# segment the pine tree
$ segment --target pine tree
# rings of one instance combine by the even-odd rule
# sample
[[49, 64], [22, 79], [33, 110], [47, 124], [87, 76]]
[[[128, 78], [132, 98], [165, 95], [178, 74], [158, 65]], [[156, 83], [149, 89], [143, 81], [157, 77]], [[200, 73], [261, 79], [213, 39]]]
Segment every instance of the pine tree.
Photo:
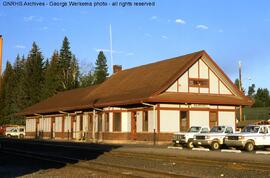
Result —
[[79, 74], [80, 76], [79, 70], [79, 66], [76, 58], [74, 54], [72, 57], [72, 58], [70, 66], [70, 74], [71, 78], [70, 76], [71, 79], [69, 89], [71, 89], [78, 88], [79, 86]]
[[25, 75], [25, 60], [23, 56], [22, 59], [21, 59], [19, 55], [18, 55], [14, 64], [14, 90], [13, 95], [14, 103], [16, 103], [16, 112], [17, 112], [24, 108], [25, 106], [24, 98], [25, 94], [25, 90], [23, 84], [24, 79]]
[[105, 81], [107, 77], [109, 74], [108, 75], [108, 70], [107, 61], [105, 56], [103, 52], [104, 51], [100, 51], [98, 55], [98, 57], [95, 64], [96, 65], [95, 70], [95, 79], [94, 84], [99, 84]]
[[0, 124], [5, 124], [9, 123], [10, 118], [9, 118], [11, 114], [15, 112], [14, 103], [12, 100], [12, 96], [14, 87], [14, 71], [11, 64], [8, 61], [6, 64], [5, 72], [4, 70], [2, 84], [1, 95], [0, 100], [1, 98], [0, 107], [0, 115], [1, 121], [0, 119]]
[[38, 47], [34, 41], [32, 48], [28, 56], [27, 60], [25, 64], [25, 69], [24, 86], [26, 90], [26, 97], [27, 101], [26, 105], [29, 106], [38, 102], [42, 99], [42, 94], [41, 90], [44, 85], [44, 68], [43, 57]]
[[59, 78], [61, 83], [60, 88], [60, 90], [67, 90], [69, 87], [69, 74], [70, 64], [72, 56], [72, 54], [70, 50], [69, 42], [66, 36], [63, 41], [61, 50], [60, 51], [59, 64], [58, 62], [59, 68]]
[[43, 94], [42, 98], [45, 99], [57, 93], [57, 89], [58, 89], [60, 85], [59, 81], [58, 64], [59, 59], [59, 55], [58, 51], [55, 51], [52, 56], [50, 62], [48, 60], [46, 63], [45, 78], [43, 90], [42, 94]]

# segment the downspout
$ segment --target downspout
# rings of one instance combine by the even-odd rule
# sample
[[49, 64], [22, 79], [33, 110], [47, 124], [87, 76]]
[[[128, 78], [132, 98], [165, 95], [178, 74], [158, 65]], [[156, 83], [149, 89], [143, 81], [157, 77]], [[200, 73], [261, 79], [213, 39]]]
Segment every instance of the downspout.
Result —
[[156, 127], [157, 122], [156, 111], [155, 113], [156, 109], [156, 105], [151, 104], [147, 103], [144, 103], [142, 102], [143, 105], [153, 107], [153, 114], [154, 118], [153, 116], [154, 120], [154, 127], [153, 131], [154, 131], [153, 140], [153, 144], [155, 147], [156, 143], [156, 131], [157, 125]]

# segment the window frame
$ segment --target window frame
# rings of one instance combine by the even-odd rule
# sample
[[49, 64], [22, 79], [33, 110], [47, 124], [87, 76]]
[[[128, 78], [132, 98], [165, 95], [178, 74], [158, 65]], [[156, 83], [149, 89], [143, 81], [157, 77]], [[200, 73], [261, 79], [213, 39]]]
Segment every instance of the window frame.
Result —
[[[194, 78], [189, 78], [188, 83], [189, 87], [193, 87], [204, 88], [209, 88], [209, 79]], [[195, 81], [200, 83], [201, 82], [207, 82], [207, 84], [205, 85], [201, 85], [199, 84], [195, 85], [190, 83], [191, 81]]]
[[[122, 132], [122, 116], [121, 112], [113, 112], [113, 124], [112, 122], [113, 128], [113, 132]], [[115, 114], [119, 114], [120, 116], [119, 120], [120, 124], [120, 129], [118, 130], [115, 129], [115, 124], [116, 126], [115, 122], [115, 118], [116, 120], [115, 115]]]
[[[149, 114], [147, 110], [145, 111], [143, 111], [142, 126], [142, 131], [145, 132], [149, 132]], [[145, 122], [146, 124], [145, 119], [146, 117], [145, 116], [147, 115], [147, 127], [145, 127]]]

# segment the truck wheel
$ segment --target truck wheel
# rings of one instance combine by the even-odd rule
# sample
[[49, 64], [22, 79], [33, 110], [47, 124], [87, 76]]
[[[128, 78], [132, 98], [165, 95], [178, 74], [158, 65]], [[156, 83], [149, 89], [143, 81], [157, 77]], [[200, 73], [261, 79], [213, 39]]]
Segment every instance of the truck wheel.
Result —
[[12, 136], [9, 134], [6, 136], [10, 138]]
[[252, 142], [248, 142], [247, 144], [246, 142], [245, 149], [247, 152], [252, 152], [254, 149], [254, 144]]
[[214, 141], [213, 143], [212, 141], [211, 148], [213, 150], [218, 150], [220, 148], [220, 144], [216, 141]]
[[23, 139], [21, 138], [24, 138], [24, 135], [22, 134], [20, 134], [19, 137], [19, 138]]
[[191, 149], [194, 148], [193, 142], [190, 140], [187, 142], [187, 148]]

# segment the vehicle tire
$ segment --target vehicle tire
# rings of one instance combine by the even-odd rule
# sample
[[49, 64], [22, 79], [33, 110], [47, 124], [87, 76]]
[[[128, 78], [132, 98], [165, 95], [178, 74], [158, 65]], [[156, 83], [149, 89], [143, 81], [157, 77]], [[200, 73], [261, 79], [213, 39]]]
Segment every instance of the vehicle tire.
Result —
[[9, 138], [11, 138], [11, 135], [9, 134], [6, 136]]
[[25, 135], [21, 134], [19, 136], [20, 139], [24, 138], [24, 136]]
[[190, 139], [187, 143], [187, 148], [191, 149], [194, 148], [193, 141], [191, 140]]
[[219, 150], [220, 149], [220, 145], [218, 141], [213, 141], [211, 145], [211, 149], [214, 150]]
[[248, 152], [250, 152], [254, 151], [254, 149], [255, 147], [253, 142], [247, 142], [245, 146], [245, 150]]

